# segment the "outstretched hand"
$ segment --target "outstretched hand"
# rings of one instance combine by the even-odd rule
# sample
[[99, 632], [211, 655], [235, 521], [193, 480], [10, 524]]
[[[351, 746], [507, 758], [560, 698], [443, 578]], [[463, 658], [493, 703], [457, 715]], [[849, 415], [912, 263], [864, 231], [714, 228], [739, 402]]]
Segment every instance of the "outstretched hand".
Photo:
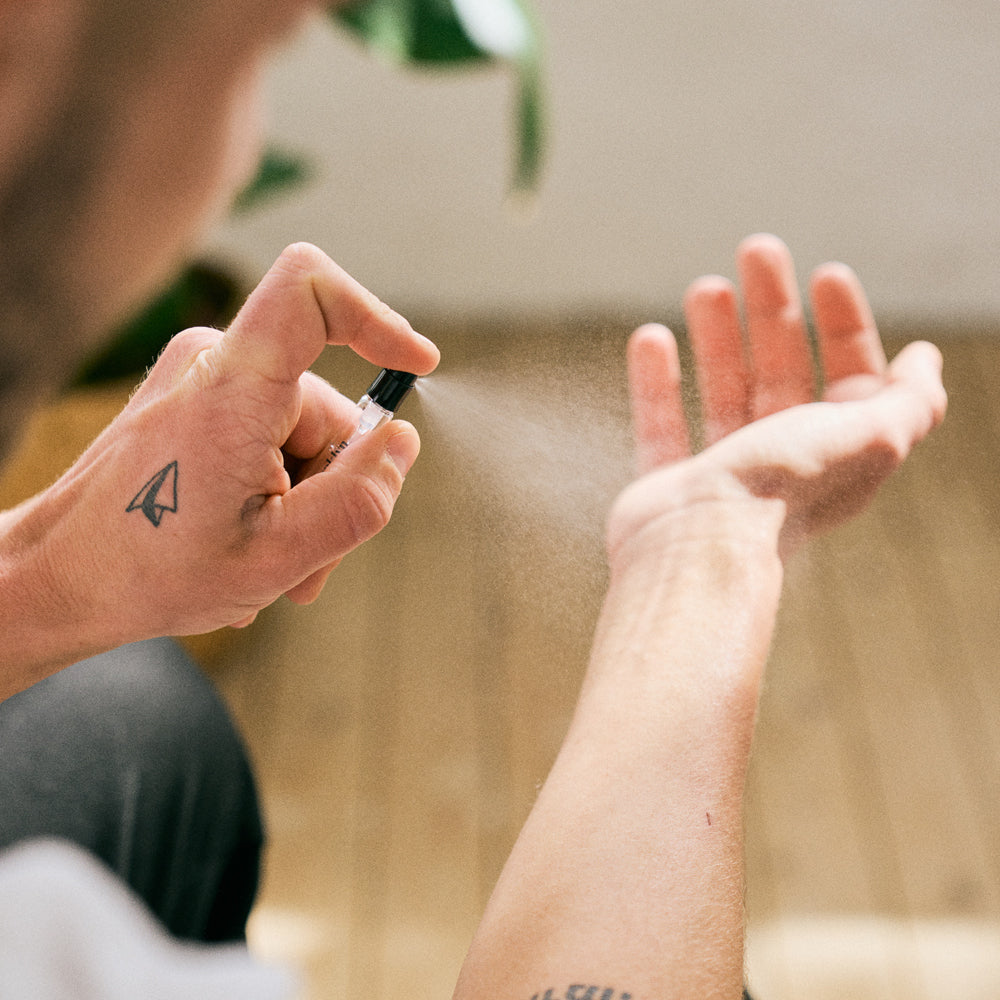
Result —
[[692, 283], [683, 302], [696, 366], [706, 449], [693, 458], [680, 395], [680, 368], [675, 340], [666, 328], [651, 324], [636, 331], [629, 344], [629, 368], [639, 472], [645, 474], [621, 496], [609, 523], [609, 549], [613, 558], [637, 536], [664, 518], [675, 519], [697, 508], [713, 508], [705, 522], [723, 530], [742, 519], [714, 516], [737, 505], [752, 521], [754, 508], [767, 512], [762, 522], [777, 526], [779, 551], [784, 558], [808, 537], [839, 524], [864, 509], [883, 482], [945, 415], [940, 353], [930, 343], [912, 342], [889, 365], [859, 279], [846, 265], [832, 263], [818, 268], [811, 277], [810, 296], [822, 367], [822, 390], [817, 400], [817, 382], [791, 255], [783, 243], [773, 236], [757, 235], [742, 242], [737, 254], [745, 321], [741, 321], [737, 289], [723, 277], [704, 277]]
[[175, 337], [124, 410], [61, 480], [33, 502], [12, 531], [37, 544], [38, 584], [56, 602], [67, 629], [86, 634], [103, 627], [97, 647], [158, 634], [186, 634], [247, 622], [282, 593], [303, 603], [316, 597], [330, 569], [348, 552], [386, 525], [407, 471], [417, 457], [420, 440], [411, 425], [395, 420], [353, 443], [325, 472], [298, 481], [297, 470], [332, 441], [347, 438], [358, 422], [357, 406], [307, 370], [327, 345], [345, 345], [375, 365], [426, 374], [438, 364], [438, 350], [313, 246], [297, 245], [286, 250], [258, 286], [226, 332], [193, 328]]

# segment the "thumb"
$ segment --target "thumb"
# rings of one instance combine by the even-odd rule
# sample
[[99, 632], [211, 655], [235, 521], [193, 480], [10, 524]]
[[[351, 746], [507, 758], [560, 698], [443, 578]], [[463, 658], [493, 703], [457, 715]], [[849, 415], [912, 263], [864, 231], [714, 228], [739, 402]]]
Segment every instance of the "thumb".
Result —
[[908, 344], [889, 364], [887, 385], [867, 401], [873, 412], [869, 419], [873, 427], [882, 421], [885, 437], [896, 450], [900, 461], [943, 420], [947, 407], [947, 394], [942, 381], [942, 357], [940, 351], [929, 342], [918, 341]]
[[289, 554], [299, 556], [297, 583], [333, 563], [376, 534], [388, 523], [405, 477], [419, 454], [420, 442], [416, 429], [404, 421], [394, 420], [359, 439], [339, 454], [328, 469], [303, 480], [282, 496], [273, 498], [280, 507], [280, 525], [273, 540]]
[[931, 430], [943, 420], [947, 406], [947, 394], [942, 381], [943, 360], [940, 350], [934, 345], [925, 341], [915, 341], [903, 348], [889, 366], [889, 384], [903, 385], [926, 405], [926, 416]]

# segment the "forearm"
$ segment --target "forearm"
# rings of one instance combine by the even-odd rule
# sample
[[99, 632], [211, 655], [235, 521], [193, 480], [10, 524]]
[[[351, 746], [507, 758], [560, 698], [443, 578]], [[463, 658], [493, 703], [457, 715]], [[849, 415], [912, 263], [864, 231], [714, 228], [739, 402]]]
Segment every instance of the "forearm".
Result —
[[862, 510], [884, 479], [945, 414], [939, 355], [930, 345], [911, 344], [888, 367], [864, 295], [852, 271], [834, 264], [814, 276], [811, 288], [824, 367], [825, 403], [812, 404], [814, 380], [795, 274], [786, 248], [772, 237], [758, 236], [742, 245], [738, 261], [746, 293], [742, 321], [735, 288], [721, 278], [707, 278], [690, 289], [684, 303], [692, 346], [703, 372], [700, 397], [709, 448], [692, 458], [681, 394], [681, 369], [675, 340], [665, 327], [642, 326], [629, 341], [629, 371], [640, 478], [620, 495], [607, 527], [612, 579], [579, 704], [566, 741], [495, 890], [458, 984], [457, 1000], [698, 1000], [740, 997], [743, 953], [742, 801], [759, 688], [781, 588], [783, 558], [810, 536], [831, 528]]
[[76, 577], [86, 567], [78, 563], [63, 566], [53, 550], [52, 535], [57, 533], [60, 504], [52, 489], [16, 509], [0, 512], [0, 695], [1, 700], [65, 666], [128, 641], [129, 636], [116, 632], [115, 608], [101, 606], [101, 581], [93, 580], [90, 588], [83, 587]]
[[743, 913], [742, 798], [759, 685], [781, 584], [781, 567], [766, 531], [724, 538], [714, 514], [706, 509], [705, 535], [686, 527], [677, 542], [639, 537], [635, 552], [614, 575], [596, 637], [592, 660], [568, 737], [499, 882], [464, 969], [455, 997], [529, 1000], [532, 996], [597, 1000], [684, 997], [739, 997], [742, 978]]

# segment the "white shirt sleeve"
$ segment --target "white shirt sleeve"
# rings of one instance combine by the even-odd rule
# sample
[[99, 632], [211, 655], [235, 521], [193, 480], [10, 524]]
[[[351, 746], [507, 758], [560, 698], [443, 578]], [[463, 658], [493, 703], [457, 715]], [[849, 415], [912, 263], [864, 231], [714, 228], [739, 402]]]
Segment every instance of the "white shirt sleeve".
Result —
[[0, 854], [0, 1000], [183, 1000], [292, 1000], [297, 994], [297, 982], [288, 970], [255, 961], [244, 945], [203, 945], [177, 941], [166, 933], [143, 905], [117, 878], [81, 848], [65, 842], [44, 840], [18, 845]]

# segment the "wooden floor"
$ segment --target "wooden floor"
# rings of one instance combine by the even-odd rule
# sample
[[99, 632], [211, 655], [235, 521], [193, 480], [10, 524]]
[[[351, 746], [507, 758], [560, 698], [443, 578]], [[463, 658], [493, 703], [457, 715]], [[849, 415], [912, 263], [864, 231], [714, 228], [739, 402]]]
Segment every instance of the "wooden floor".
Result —
[[[310, 971], [311, 997], [447, 998], [480, 911], [555, 752], [574, 700], [600, 592], [600, 543], [596, 531], [497, 508], [492, 496], [511, 487], [467, 468], [467, 457], [436, 447], [434, 426], [416, 410], [409, 415], [424, 427], [425, 453], [386, 535], [345, 562], [321, 604], [307, 611], [280, 606], [233, 652], [220, 673], [254, 747], [270, 815], [272, 844], [258, 930], [301, 956]], [[944, 341], [952, 409], [943, 428], [896, 478], [867, 517], [806, 552], [792, 567], [763, 702], [749, 798], [748, 913], [763, 942], [758, 979], [765, 996], [817, 997], [821, 974], [799, 952], [804, 917], [835, 917], [847, 929], [856, 917], [879, 916], [884, 953], [868, 961], [852, 990], [831, 996], [932, 997], [910, 951], [891, 952], [889, 931], [960, 919], [997, 945], [982, 951], [983, 963], [1000, 953], [1000, 506], [1000, 402], [994, 387], [1000, 341]], [[545, 344], [513, 343], [489, 358], [499, 386], [520, 367], [556, 371], [574, 331]], [[569, 560], [552, 553], [551, 538], [575, 549]], [[612, 411], [622, 385], [612, 378], [605, 391]], [[568, 474], [566, 464], [553, 461], [552, 478]]]
[[[423, 430], [425, 449], [388, 530], [341, 565], [320, 601], [306, 610], [282, 603], [263, 614], [254, 629], [195, 647], [231, 702], [258, 767], [270, 831], [265, 887], [251, 930], [259, 950], [303, 966], [309, 1000], [362, 996], [374, 1000], [448, 997], [485, 900], [559, 744], [577, 691], [602, 585], [598, 510], [578, 511], [562, 522], [546, 499], [525, 498], [517, 464], [480, 469], [452, 431], [437, 428], [430, 408], [415, 404], [405, 414]], [[747, 854], [752, 983], [764, 999], [1000, 997], [1000, 501], [1000, 401], [995, 385], [1000, 353], [1000, 330], [991, 337], [942, 337], [951, 408], [944, 426], [893, 481], [867, 516], [804, 553], [792, 566], [765, 689], [750, 783]], [[623, 416], [618, 335], [594, 341], [595, 330], [566, 328], [553, 336], [442, 337], [455, 370], [487, 369], [503, 387], [522, 371], [556, 384], [567, 355], [589, 364], [576, 419], [600, 412], [616, 426]], [[552, 472], [535, 480], [575, 498], [580, 474], [606, 490], [620, 472], [611, 446], [598, 472], [562, 443], [560, 455], [531, 452], [522, 418], [500, 390], [480, 404], [502, 416], [500, 437], [483, 445]], [[468, 403], [455, 421], [481, 419]]]

